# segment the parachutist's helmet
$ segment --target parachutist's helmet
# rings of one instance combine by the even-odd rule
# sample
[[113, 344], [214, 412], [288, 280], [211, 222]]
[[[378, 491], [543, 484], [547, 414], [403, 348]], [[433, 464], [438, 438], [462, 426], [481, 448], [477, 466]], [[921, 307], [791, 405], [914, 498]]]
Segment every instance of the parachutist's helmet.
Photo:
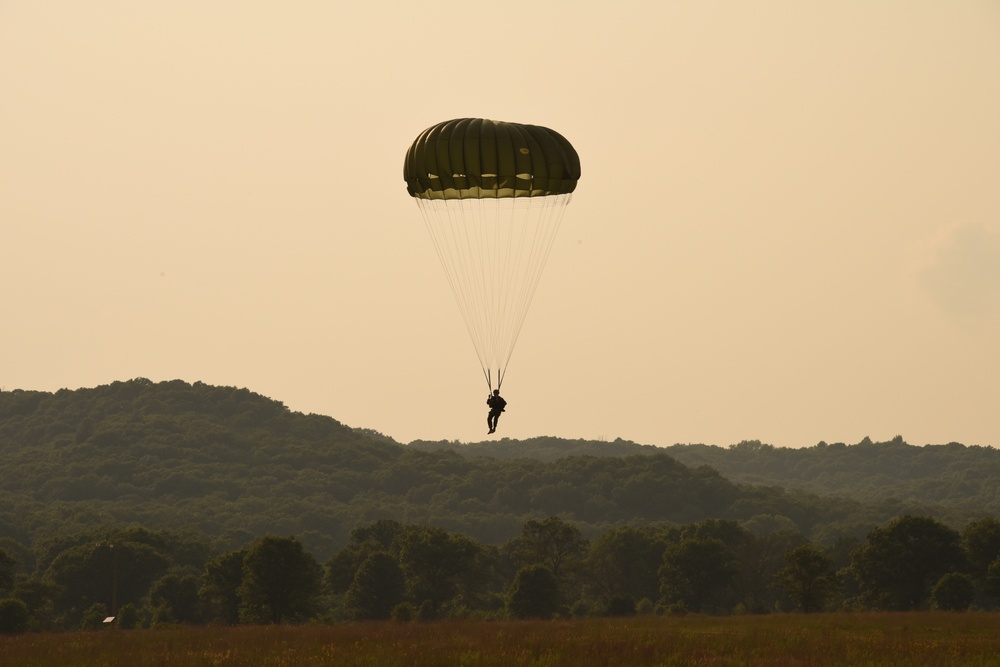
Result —
[[494, 395], [499, 395], [499, 389], [495, 389], [493, 392]]

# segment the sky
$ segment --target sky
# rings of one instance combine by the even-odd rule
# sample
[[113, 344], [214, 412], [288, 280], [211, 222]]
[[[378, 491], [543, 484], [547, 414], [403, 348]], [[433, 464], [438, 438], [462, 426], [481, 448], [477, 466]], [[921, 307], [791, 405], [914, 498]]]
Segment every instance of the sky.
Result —
[[132, 0], [0, 0], [0, 391], [93, 387], [138, 377], [244, 387], [301, 412], [321, 414], [406, 441], [486, 439], [485, 380], [421, 217], [401, 178], [404, 152], [422, 130], [448, 118], [477, 117], [548, 126], [572, 141], [583, 170], [502, 385], [508, 406], [495, 437], [621, 438], [645, 444], [763, 442], [785, 447], [903, 437], [908, 443], [1000, 446], [1000, 4], [994, 0], [755, 0], [533, 0], [500, 3], [181, 0], [149, 4]]

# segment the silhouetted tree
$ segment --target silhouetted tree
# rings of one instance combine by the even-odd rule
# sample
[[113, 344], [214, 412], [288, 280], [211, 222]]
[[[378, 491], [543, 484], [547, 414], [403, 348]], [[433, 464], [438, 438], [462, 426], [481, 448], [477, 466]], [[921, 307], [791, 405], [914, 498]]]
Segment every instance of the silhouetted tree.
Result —
[[556, 577], [548, 567], [540, 564], [535, 564], [519, 569], [508, 591], [506, 608], [511, 617], [520, 619], [535, 618], [550, 618], [557, 612], [559, 603], [559, 592]]
[[984, 591], [986, 595], [994, 600], [1000, 599], [1000, 555], [998, 555], [988, 568], [984, 583]]
[[965, 552], [970, 572], [974, 578], [981, 579], [985, 578], [987, 571], [992, 563], [1000, 554], [1000, 520], [990, 517], [970, 522], [961, 533], [962, 546]]
[[15, 585], [12, 596], [24, 602], [29, 612], [29, 625], [32, 630], [52, 630], [57, 629], [54, 609], [54, 604], [60, 592], [59, 587], [46, 578], [35, 577], [30, 579], [18, 581]]
[[118, 615], [115, 621], [116, 626], [121, 629], [127, 630], [136, 628], [140, 621], [139, 612], [131, 602], [122, 606], [118, 611]]
[[658, 598], [659, 572], [667, 542], [667, 536], [661, 531], [626, 526], [605, 531], [590, 547], [586, 563], [588, 589], [596, 598], [609, 602], [615, 598], [627, 598], [633, 600]]
[[859, 585], [862, 602], [871, 607], [890, 610], [909, 610], [925, 607], [929, 600], [931, 589], [944, 574], [963, 569], [965, 560], [958, 533], [929, 517], [901, 516], [884, 527], [877, 527], [868, 534], [867, 541], [853, 553], [851, 569]]
[[99, 604], [107, 611], [126, 603], [141, 604], [153, 582], [166, 571], [169, 561], [149, 545], [118, 541], [115, 545], [99, 543], [85, 543], [61, 552], [52, 562], [46, 573], [46, 578], [58, 587], [59, 593], [55, 601], [55, 612], [62, 616], [67, 627], [79, 626], [83, 612]]
[[148, 606], [152, 613], [153, 624], [180, 623], [199, 623], [202, 615], [200, 606], [198, 579], [194, 575], [188, 574], [169, 573], [152, 584], [148, 597]]
[[14, 585], [14, 581], [15, 561], [4, 549], [0, 549], [0, 594], [6, 593], [11, 591]]
[[559, 587], [561, 596], [566, 597], [568, 585], [579, 577], [589, 545], [577, 527], [557, 517], [550, 517], [543, 520], [530, 520], [525, 523], [519, 536], [505, 545], [505, 551], [517, 566], [521, 568], [535, 564], [545, 565], [555, 578]]
[[11, 598], [9, 599], [0, 599], [0, 634], [11, 634], [23, 632], [27, 627], [29, 616], [29, 612], [26, 604], [20, 600]]
[[406, 526], [394, 520], [383, 519], [366, 526], [356, 528], [351, 531], [348, 544], [334, 555], [327, 563], [325, 569], [326, 580], [331, 592], [335, 594], [344, 594], [352, 583], [361, 564], [372, 554], [382, 552], [391, 554], [394, 558], [398, 557], [401, 547], [401, 541], [407, 530]]
[[664, 554], [664, 561], [660, 570], [661, 598], [667, 604], [681, 604], [687, 609], [695, 611], [728, 611], [733, 601], [732, 588], [738, 569], [738, 563], [733, 551], [717, 538], [688, 538], [677, 544], [668, 546]]
[[104, 627], [104, 621], [108, 616], [109, 608], [102, 603], [94, 603], [83, 612], [79, 628], [86, 630], [96, 630]]
[[318, 564], [297, 539], [268, 536], [259, 539], [248, 549], [244, 559], [243, 579], [239, 590], [241, 621], [253, 623], [303, 622], [317, 612], [322, 572]]
[[207, 617], [226, 624], [235, 624], [239, 623], [240, 589], [243, 578], [243, 570], [246, 550], [226, 552], [206, 563], [199, 592]]
[[953, 572], [944, 575], [933, 588], [931, 593], [932, 605], [935, 609], [950, 611], [965, 611], [972, 603], [975, 596], [975, 586], [971, 577], [966, 574]]
[[400, 554], [400, 563], [406, 576], [410, 597], [419, 605], [424, 605], [424, 616], [435, 617], [440, 614], [443, 605], [457, 594], [457, 581], [462, 574], [474, 567], [475, 558], [481, 549], [476, 543], [467, 537], [451, 534], [440, 528], [422, 527], [409, 530], [403, 538]]
[[764, 613], [773, 611], [780, 595], [775, 586], [779, 573], [786, 565], [785, 553], [802, 544], [805, 538], [799, 533], [780, 530], [761, 535], [747, 533], [747, 539], [740, 542], [733, 549], [739, 565], [734, 584], [735, 591], [746, 611], [752, 613]]
[[369, 555], [358, 569], [353, 581], [346, 592], [346, 606], [349, 614], [356, 620], [388, 619], [396, 606], [403, 600], [405, 589], [403, 572], [395, 558], [386, 552], [376, 552]]
[[806, 544], [787, 552], [785, 556], [786, 565], [779, 573], [778, 578], [779, 584], [793, 600], [799, 610], [805, 613], [820, 611], [834, 587], [835, 583], [832, 567], [832, 559], [814, 545]]

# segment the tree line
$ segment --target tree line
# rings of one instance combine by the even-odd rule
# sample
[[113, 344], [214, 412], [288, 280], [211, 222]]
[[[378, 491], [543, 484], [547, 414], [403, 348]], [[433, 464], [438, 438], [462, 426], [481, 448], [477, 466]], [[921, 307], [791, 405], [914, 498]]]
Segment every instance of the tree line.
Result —
[[772, 485], [823, 495], [843, 495], [869, 502], [914, 498], [938, 508], [937, 514], [949, 513], [953, 515], [968, 511], [989, 514], [1000, 514], [1000, 501], [994, 491], [1000, 483], [1000, 451], [993, 447], [955, 443], [915, 446], [906, 443], [901, 435], [885, 442], [875, 442], [866, 437], [854, 445], [820, 442], [811, 447], [795, 448], [776, 447], [756, 440], [749, 440], [725, 447], [689, 444], [668, 446], [663, 450], [687, 466], [710, 466], [732, 481], [743, 484]]
[[541, 437], [515, 441], [501, 440], [473, 443], [414, 441], [408, 446], [426, 451], [450, 451], [467, 456], [484, 456], [505, 460], [528, 458], [550, 461], [572, 456], [619, 457], [665, 453], [691, 468], [707, 466], [717, 471], [729, 481], [744, 485], [777, 486], [823, 496], [843, 496], [873, 503], [900, 500], [922, 504], [925, 511], [957, 518], [968, 512], [994, 514], [1000, 512], [1000, 501], [994, 491], [1000, 483], [1000, 450], [989, 446], [950, 443], [915, 446], [898, 436], [888, 441], [877, 442], [865, 437], [855, 444], [820, 442], [810, 447], [778, 447], [755, 440], [746, 440], [726, 446], [699, 444], [677, 444], [659, 447], [618, 439], [606, 442]]
[[382, 519], [352, 530], [347, 544], [322, 565], [296, 537], [263, 536], [238, 549], [211, 556], [205, 537], [133, 528], [101, 534], [81, 534], [45, 545], [36, 556], [36, 571], [25, 574], [6, 550], [0, 550], [0, 632], [107, 627], [111, 623], [124, 629], [170, 624], [267, 624], [391, 619], [402, 622], [455, 618], [497, 619], [672, 614], [750, 614], [836, 610], [995, 609], [1000, 603], [1000, 521], [989, 517], [971, 522], [959, 532], [929, 517], [905, 515], [872, 529], [863, 540], [846, 540], [824, 547], [779, 526], [712, 519], [681, 525], [616, 526], [588, 541], [575, 523], [556, 517], [526, 521], [516, 537], [500, 545], [489, 545], [439, 527]]
[[[58, 629], [95, 626], [111, 615], [121, 627], [167, 623], [261, 623], [374, 618], [506, 617], [635, 613], [763, 613], [779, 610], [995, 607], [998, 551], [991, 501], [998, 462], [996, 450], [956, 445], [916, 449], [902, 442], [818, 445], [805, 451], [782, 451], [752, 440], [727, 448], [692, 445], [658, 448], [620, 441], [601, 443], [544, 438], [521, 442], [400, 444], [375, 431], [348, 427], [329, 417], [294, 413], [280, 403], [241, 388], [136, 379], [88, 390], [0, 391], [0, 625], [7, 628]], [[811, 483], [788, 491], [777, 484], [783, 476]], [[149, 527], [106, 531], [108, 525]], [[879, 483], [897, 492], [877, 493]]]
[[[263, 534], [295, 535], [324, 561], [348, 543], [352, 528], [384, 517], [440, 527], [488, 544], [501, 544], [516, 536], [525, 522], [538, 517], [559, 516], [575, 523], [587, 539], [594, 539], [609, 527], [626, 523], [690, 523], [713, 517], [745, 522], [757, 516], [776, 517], [818, 543], [828, 545], [843, 537], [862, 537], [870, 527], [900, 514], [932, 515], [954, 527], [994, 512], [977, 508], [979, 492], [962, 505], [931, 505], [913, 494], [868, 498], [862, 493], [821, 496], [807, 490], [785, 490], [771, 478], [760, 484], [738, 484], [698, 461], [684, 463], [666, 449], [621, 442], [599, 443], [545, 438], [474, 445], [455, 443], [398, 443], [372, 430], [351, 428], [330, 417], [292, 412], [279, 402], [244, 389], [178, 381], [154, 382], [140, 378], [89, 389], [48, 391], [0, 391], [0, 451], [4, 452], [0, 482], [0, 536], [25, 549], [46, 539], [112, 524], [195, 531], [213, 536], [213, 549], [232, 550]], [[975, 470], [967, 470], [970, 450], [947, 447], [927, 470], [945, 471], [966, 481], [936, 494], [956, 498], [992, 477], [988, 452], [976, 451]], [[863, 470], [846, 465], [833, 444], [820, 453], [830, 466], [810, 465], [816, 479], [861, 477]], [[775, 456], [767, 447], [740, 445], [719, 452], [749, 460]], [[891, 444], [884, 448], [895, 464], [909, 453]], [[891, 469], [878, 467], [879, 479], [887, 480]], [[802, 455], [779, 453], [783, 460]], [[702, 445], [682, 451], [703, 452]]]

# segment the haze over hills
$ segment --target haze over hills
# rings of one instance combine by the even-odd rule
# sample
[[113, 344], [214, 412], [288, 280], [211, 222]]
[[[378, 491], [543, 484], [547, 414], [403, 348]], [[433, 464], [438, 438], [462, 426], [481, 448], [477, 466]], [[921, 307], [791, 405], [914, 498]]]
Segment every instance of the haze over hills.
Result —
[[955, 525], [996, 512], [1000, 454], [990, 447], [913, 447], [902, 442], [822, 445], [802, 450], [784, 450], [752, 442], [726, 448], [692, 444], [660, 448], [628, 442], [573, 441], [547, 437], [466, 444], [451, 442], [401, 444], [371, 429], [347, 427], [331, 417], [292, 412], [281, 403], [244, 389], [174, 381], [155, 383], [141, 378], [88, 389], [0, 392], [0, 537], [24, 545], [67, 532], [123, 525], [193, 530], [213, 537], [217, 549], [231, 549], [263, 534], [296, 535], [322, 559], [343, 546], [353, 528], [383, 518], [436, 525], [495, 545], [512, 538], [527, 519], [559, 515], [591, 535], [617, 524], [685, 523], [708, 518], [732, 518], [759, 530], [792, 529], [820, 542], [863, 535], [873, 526], [901, 513], [928, 514]]

